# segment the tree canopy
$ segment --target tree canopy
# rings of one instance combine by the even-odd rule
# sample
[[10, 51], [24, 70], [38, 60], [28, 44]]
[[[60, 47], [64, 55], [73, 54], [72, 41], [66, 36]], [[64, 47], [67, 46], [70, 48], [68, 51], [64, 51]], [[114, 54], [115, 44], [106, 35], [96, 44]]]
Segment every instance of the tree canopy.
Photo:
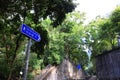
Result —
[[28, 72], [29, 72], [28, 76], [31, 77], [32, 74], [36, 75], [38, 70], [38, 72], [40, 72], [39, 70], [44, 68], [45, 66], [49, 64], [56, 65], [60, 64], [63, 59], [67, 56], [69, 58], [77, 65], [77, 64], [81, 64], [83, 69], [86, 70], [94, 70], [96, 66], [92, 66], [91, 61], [95, 62], [94, 61], [95, 56], [99, 54], [102, 54], [103, 51], [112, 49], [118, 46], [117, 39], [118, 38], [120, 34], [119, 29], [120, 31], [120, 6], [117, 6], [111, 13], [108, 17], [101, 17], [99, 16], [86, 25], [83, 24], [85, 19], [85, 13], [77, 12], [74, 11], [76, 5], [74, 4], [72, 0], [30, 0], [32, 1], [26, 0], [0, 0], [0, 38], [1, 36], [0, 41], [1, 41], [0, 46], [0, 79], [5, 79], [9, 80], [19, 78], [21, 77], [19, 73], [21, 71], [23, 71], [24, 62], [25, 54], [24, 54], [26, 50], [25, 50], [27, 42], [28, 41], [26, 37], [20, 33], [19, 29], [21, 25], [21, 24], [25, 23], [26, 24], [38, 32], [41, 36], [41, 41], [39, 42], [32, 42], [33, 44], [31, 48], [31, 54], [29, 67]]
[[20, 21], [20, 19], [21, 17], [25, 19], [25, 16], [26, 18], [32, 9], [34, 12], [32, 18], [33, 16], [33, 19], [34, 23], [38, 23], [41, 18], [45, 19], [48, 15], [53, 22], [51, 23], [55, 26], [59, 25], [64, 20], [65, 16], [65, 14], [71, 12], [75, 9], [75, 5], [72, 0], [30, 0], [32, 1], [26, 0], [8, 0], [6, 1], [0, 0], [1, 5], [0, 8], [0, 14], [3, 15], [1, 16], [6, 18], [11, 17], [12, 21], [14, 19], [16, 21]]
[[[19, 29], [21, 25], [21, 24], [25, 23], [26, 24], [40, 33], [42, 39], [41, 42], [37, 43], [34, 44], [32, 48], [32, 52], [34, 52], [38, 54], [38, 58], [39, 56], [39, 55], [43, 54], [45, 46], [48, 45], [49, 40], [48, 39], [48, 33], [46, 29], [41, 25], [41, 22], [48, 17], [51, 19], [51, 23], [55, 28], [58, 24], [59, 26], [65, 18], [65, 14], [66, 14], [73, 11], [75, 9], [75, 5], [72, 0], [30, 0], [32, 1], [26, 0], [11, 0], [3, 1], [5, 0], [0, 0], [0, 38], [1, 36], [0, 41], [1, 41], [0, 46], [0, 51], [2, 54], [2, 60], [5, 64], [6, 67], [1, 66], [0, 71], [2, 71], [0, 74], [2, 75], [4, 74], [4, 78], [9, 80], [15, 77], [12, 75], [14, 70], [16, 70], [16, 68], [14, 66], [16, 65], [16, 61], [19, 54], [20, 53], [23, 51], [24, 52], [25, 45], [23, 44], [26, 44], [27, 40], [20, 32]], [[4, 73], [5, 72], [1, 70], [7, 70], [6, 73]], [[23, 63], [22, 65], [24, 65]], [[16, 75], [18, 75], [17, 73]]]

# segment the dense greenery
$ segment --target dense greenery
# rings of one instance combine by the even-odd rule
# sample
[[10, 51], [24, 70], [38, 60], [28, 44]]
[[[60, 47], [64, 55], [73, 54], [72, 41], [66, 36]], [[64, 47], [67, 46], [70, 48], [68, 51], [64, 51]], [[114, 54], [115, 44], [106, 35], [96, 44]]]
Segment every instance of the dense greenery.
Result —
[[[31, 55], [29, 64], [28, 75], [29, 79], [33, 80], [33, 76], [38, 74], [45, 66], [49, 64], [56, 65], [60, 64], [63, 59], [67, 57], [71, 59], [76, 65], [81, 64], [83, 69], [88, 71], [94, 73], [95, 69], [94, 60], [95, 56], [102, 53], [103, 51], [112, 49], [118, 46], [117, 39], [119, 37], [120, 33], [119, 34], [120, 26], [120, 6], [117, 6], [114, 11], [112, 11], [110, 16], [106, 18], [99, 17], [101, 16], [96, 17], [96, 19], [91, 21], [89, 24], [85, 25], [83, 24], [85, 19], [85, 13], [75, 12], [76, 11], [72, 12], [75, 8], [75, 4], [70, 0], [31, 0], [33, 1], [25, 0], [8, 0], [6, 1], [0, 0], [0, 38], [1, 36], [0, 41], [1, 41], [0, 46], [0, 79], [8, 80], [12, 80], [12, 79], [16, 80], [21, 78], [20, 71], [23, 71], [25, 63], [24, 62], [26, 45], [27, 43], [27, 38], [19, 32], [20, 24], [24, 23], [28, 25], [40, 33], [42, 40], [39, 42], [34, 42], [33, 40], [33, 44], [31, 48]], [[91, 61], [92, 61], [94, 66], [92, 66]], [[68, 13], [71, 12], [73, 13]]]
[[[52, 23], [51, 23], [55, 28], [58, 24], [59, 26], [65, 18], [65, 14], [66, 14], [73, 11], [75, 7], [75, 5], [72, 1], [72, 0], [34, 0], [28, 1], [30, 0], [8, 0], [6, 1], [0, 0], [0, 37], [1, 37], [0, 39], [1, 43], [0, 44], [1, 59], [1, 64], [2, 64], [4, 63], [3, 67], [2, 65], [0, 67], [0, 73], [2, 77], [9, 80], [14, 79], [17, 77], [19, 77], [19, 70], [16, 70], [21, 68], [20, 65], [24, 65], [24, 63], [20, 63], [18, 67], [14, 67], [16, 64], [17, 66], [17, 61], [19, 57], [18, 55], [22, 52], [26, 51], [24, 50], [26, 46], [25, 45], [27, 41], [27, 39], [20, 33], [19, 29], [21, 24], [24, 23], [30, 26], [41, 34], [41, 38], [42, 38], [41, 42], [37, 43], [34, 44], [31, 51], [36, 53], [38, 58], [40, 58], [44, 51], [45, 46], [48, 45], [48, 33], [46, 29], [41, 25], [42, 20], [47, 18], [48, 17], [50, 18]], [[18, 71], [16, 75], [13, 75], [13, 72], [15, 72]], [[23, 60], [25, 59], [23, 58], [22, 58]]]
[[[81, 63], [83, 66], [87, 65], [88, 59], [88, 57], [85, 51], [84, 51], [85, 49], [83, 48], [84, 44], [82, 40], [82, 39], [84, 36], [84, 28], [83, 23], [82, 25], [84, 19], [84, 15], [83, 13], [81, 14], [77, 12], [72, 12], [74, 13], [67, 14], [67, 16], [63, 23], [55, 29], [48, 28], [48, 31], [50, 34], [49, 33], [50, 41], [49, 45], [46, 50], [48, 51], [47, 54], [46, 58], [44, 59], [47, 59], [47, 64], [52, 63], [56, 65], [60, 63], [64, 57], [65, 59], [66, 55], [68, 57], [72, 60], [73, 60], [74, 63], [77, 64]], [[49, 20], [50, 19], [46, 20], [49, 21]], [[78, 21], [78, 22], [75, 21], [79, 20]]]
[[[120, 11], [120, 6], [117, 6], [115, 10], [111, 13], [109, 17], [105, 18], [97, 17], [95, 21], [94, 19], [88, 26], [87, 24], [88, 28], [88, 32], [89, 32], [91, 36], [90, 35], [92, 42], [91, 41], [92, 50], [91, 48], [93, 55], [94, 56], [103, 52], [103, 51], [112, 49], [116, 47], [117, 45], [118, 47], [118, 41], [117, 43], [119, 34], [119, 29], [120, 23], [119, 25], [120, 21], [119, 19], [120, 17], [120, 13], [119, 15]], [[92, 29], [89, 29], [90, 28]]]

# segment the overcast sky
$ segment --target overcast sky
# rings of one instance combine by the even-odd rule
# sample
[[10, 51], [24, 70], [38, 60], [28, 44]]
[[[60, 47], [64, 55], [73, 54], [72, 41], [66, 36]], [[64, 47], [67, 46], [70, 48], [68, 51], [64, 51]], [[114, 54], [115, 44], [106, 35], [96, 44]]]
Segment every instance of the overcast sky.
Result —
[[85, 12], [86, 13], [86, 17], [87, 21], [89, 21], [93, 19], [97, 16], [99, 15], [104, 16], [110, 15], [109, 14], [110, 12], [114, 10], [117, 5], [120, 5], [120, 0], [76, 0], [77, 3], [79, 3], [79, 6], [75, 9], [78, 10], [81, 12]]

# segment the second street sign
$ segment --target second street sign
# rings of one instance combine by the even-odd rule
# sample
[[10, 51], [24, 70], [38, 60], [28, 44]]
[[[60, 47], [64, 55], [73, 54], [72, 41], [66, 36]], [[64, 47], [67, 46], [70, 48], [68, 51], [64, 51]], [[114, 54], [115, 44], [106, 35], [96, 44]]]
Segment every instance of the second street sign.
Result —
[[21, 33], [23, 33], [25, 35], [38, 42], [41, 40], [40, 34], [34, 30], [32, 29], [28, 26], [24, 24], [22, 24], [21, 26], [21, 30], [20, 28]]

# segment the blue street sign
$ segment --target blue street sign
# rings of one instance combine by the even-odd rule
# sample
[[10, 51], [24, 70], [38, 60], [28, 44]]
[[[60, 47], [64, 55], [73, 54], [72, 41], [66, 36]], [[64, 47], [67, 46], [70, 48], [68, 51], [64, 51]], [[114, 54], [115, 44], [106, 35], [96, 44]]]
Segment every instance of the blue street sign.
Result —
[[79, 63], [77, 66], [78, 71], [79, 70], [81, 69], [81, 65]]
[[21, 27], [20, 32], [21, 30], [21, 34], [22, 33], [25, 35], [38, 42], [41, 40], [40, 34], [32, 29], [28, 26], [24, 24], [22, 24]]

